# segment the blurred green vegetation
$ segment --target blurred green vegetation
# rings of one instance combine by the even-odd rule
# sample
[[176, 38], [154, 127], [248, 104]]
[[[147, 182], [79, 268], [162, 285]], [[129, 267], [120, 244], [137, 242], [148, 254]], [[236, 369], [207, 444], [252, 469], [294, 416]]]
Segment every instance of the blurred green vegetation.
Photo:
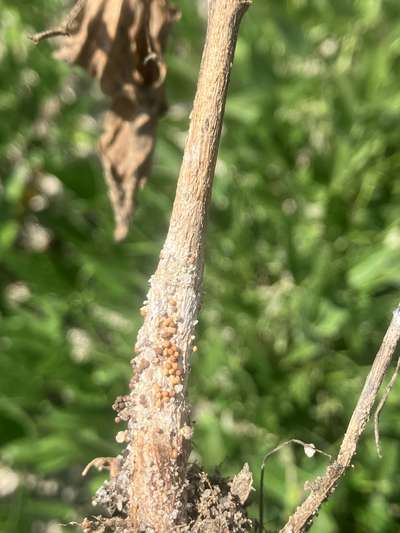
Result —
[[[248, 460], [258, 483], [262, 455], [281, 441], [295, 436], [335, 454], [373, 357], [399, 299], [400, 231], [400, 5], [397, 0], [307, 0], [256, 1], [243, 20], [234, 66], [213, 196], [198, 352], [193, 366], [191, 396], [196, 424], [194, 454], [210, 472], [217, 466], [226, 476], [235, 473]], [[1, 184], [0, 269], [0, 533], [61, 533], [59, 525], [91, 512], [90, 496], [104, 477], [93, 473], [83, 482], [79, 471], [94, 457], [118, 453], [111, 402], [128, 388], [130, 354], [141, 321], [138, 312], [167, 229], [204, 35], [204, 20], [194, 0], [177, 1], [184, 14], [170, 38], [168, 88], [170, 111], [161, 124], [152, 176], [140, 197], [134, 225], [127, 241], [117, 246], [112, 240], [113, 219], [96, 153], [98, 120], [107, 103], [87, 75], [52, 58], [52, 42], [34, 46], [26, 35], [50, 26], [66, 5], [60, 0], [0, 0], [0, 164]], [[390, 533], [400, 531], [400, 392], [395, 386], [381, 419], [384, 459], [377, 459], [370, 425], [354, 460], [355, 466], [322, 510], [312, 530], [318, 533]], [[306, 458], [301, 449], [287, 448], [270, 460], [266, 470], [265, 527], [274, 532], [302, 498], [304, 481], [320, 473], [326, 465], [323, 457]], [[250, 511], [256, 517], [256, 499]]]

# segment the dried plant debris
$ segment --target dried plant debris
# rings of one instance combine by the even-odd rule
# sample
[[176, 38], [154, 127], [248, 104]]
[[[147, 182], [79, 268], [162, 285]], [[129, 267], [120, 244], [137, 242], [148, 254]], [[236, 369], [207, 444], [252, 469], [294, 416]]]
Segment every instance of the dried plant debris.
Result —
[[[186, 485], [187, 490], [186, 509], [187, 521], [176, 526], [176, 532], [213, 533], [243, 533], [251, 530], [252, 524], [246, 513], [245, 506], [253, 488], [253, 480], [248, 464], [244, 465], [241, 471], [229, 482], [218, 475], [208, 477], [199, 466], [192, 464], [188, 471]], [[101, 506], [106, 512], [108, 516], [95, 516], [84, 519], [80, 526], [84, 533], [104, 533], [108, 532], [119, 533], [151, 533], [147, 528], [138, 530], [130, 526], [127, 516], [129, 482], [124, 473], [129, 471], [129, 465], [124, 463], [117, 477], [110, 479], [98, 490], [93, 502], [97, 506]], [[122, 458], [122, 463], [126, 460], [126, 455]]]
[[217, 475], [209, 479], [207, 475], [196, 466], [192, 466], [188, 474], [189, 488], [188, 513], [192, 515], [192, 523], [183, 531], [189, 531], [197, 533], [242, 533], [251, 530], [252, 524], [247, 516], [244, 505], [252, 490], [253, 482], [249, 468], [246, 463], [241, 471], [231, 483]]
[[241, 471], [235, 476], [230, 484], [230, 491], [233, 496], [237, 496], [243, 506], [248, 499], [251, 493], [254, 489], [252, 475], [248, 463], [245, 463]]
[[179, 12], [165, 0], [87, 0], [68, 36], [64, 38], [56, 57], [80, 65], [99, 81], [102, 91], [111, 98], [111, 106], [104, 119], [104, 130], [99, 143], [99, 148], [116, 223], [114, 238], [121, 241], [127, 234], [134, 209], [136, 192], [145, 182], [148, 175], [155, 143], [155, 136], [158, 120], [166, 108], [164, 85], [166, 73], [166, 66], [163, 56], [169, 27], [179, 16]]
[[81, 524], [79, 524], [80, 528], [82, 529], [83, 533], [106, 533], [110, 532], [117, 533], [127, 533], [128, 531], [126, 521], [123, 519], [118, 517], [106, 518], [99, 516], [94, 516], [89, 519], [85, 518]]

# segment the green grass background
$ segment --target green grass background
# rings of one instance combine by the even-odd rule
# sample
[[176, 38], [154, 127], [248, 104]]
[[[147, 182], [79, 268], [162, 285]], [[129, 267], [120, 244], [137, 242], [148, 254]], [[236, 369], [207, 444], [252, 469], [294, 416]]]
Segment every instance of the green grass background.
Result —
[[[230, 87], [210, 215], [203, 302], [199, 328], [199, 350], [194, 359], [190, 393], [195, 421], [194, 455], [208, 470], [233, 475], [247, 460], [258, 484], [262, 455], [283, 440], [295, 437], [335, 454], [366, 375], [400, 295], [400, 3], [396, 0], [255, 0], [242, 23]], [[100, 116], [108, 104], [87, 75], [53, 59], [51, 42], [34, 47], [26, 35], [50, 26], [66, 5], [60, 0], [0, 0], [0, 221], [0, 533], [61, 533], [59, 525], [93, 512], [89, 498], [104, 477], [93, 472], [86, 481], [80, 477], [81, 468], [94, 457], [118, 453], [111, 405], [116, 395], [128, 390], [130, 354], [141, 319], [138, 312], [166, 232], [198, 70], [205, 25], [194, 0], [177, 1], [183, 16], [172, 32], [168, 54], [168, 95], [171, 108], [161, 124], [151, 180], [141, 193], [134, 225], [126, 242], [118, 245], [112, 241], [113, 220], [96, 151]], [[384, 459], [377, 459], [371, 425], [362, 440], [352, 469], [316, 519], [314, 533], [394, 533], [400, 530], [400, 385], [395, 386], [381, 419]], [[304, 481], [321, 473], [327, 464], [323, 457], [306, 458], [301, 448], [286, 448], [268, 462], [265, 486], [265, 527], [275, 532], [302, 498]], [[250, 514], [257, 515], [256, 497]]]

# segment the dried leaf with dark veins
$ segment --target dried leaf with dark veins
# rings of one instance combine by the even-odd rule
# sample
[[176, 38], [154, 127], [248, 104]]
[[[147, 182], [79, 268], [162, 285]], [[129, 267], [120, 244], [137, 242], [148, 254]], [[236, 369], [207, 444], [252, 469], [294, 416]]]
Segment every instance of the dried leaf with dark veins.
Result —
[[136, 192], [144, 184], [149, 173], [155, 142], [155, 136], [158, 120], [166, 108], [164, 86], [166, 67], [163, 57], [169, 25], [179, 18], [179, 12], [165, 0], [87, 0], [71, 36], [63, 39], [63, 45], [57, 53], [57, 57], [82, 66], [94, 77], [99, 80], [102, 91], [111, 98], [111, 106], [104, 119], [104, 130], [99, 143], [99, 148], [116, 223], [115, 240], [123, 240], [127, 234], [134, 209]]

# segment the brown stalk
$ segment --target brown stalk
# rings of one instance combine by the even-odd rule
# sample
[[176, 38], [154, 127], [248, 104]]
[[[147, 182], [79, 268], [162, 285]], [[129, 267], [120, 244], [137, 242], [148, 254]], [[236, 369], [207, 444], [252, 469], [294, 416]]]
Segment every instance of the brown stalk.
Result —
[[106, 504], [113, 509], [127, 509], [127, 531], [155, 531], [159, 533], [182, 530], [187, 522], [187, 470], [192, 434], [189, 406], [186, 395], [191, 364], [191, 354], [198, 350], [194, 345], [194, 337], [200, 306], [206, 224], [228, 86], [240, 20], [250, 2], [246, 0], [210, 0], [207, 32], [194, 104], [168, 233], [155, 274], [150, 279], [150, 289], [141, 312], [144, 317], [144, 323], [138, 334], [135, 350], [137, 356], [131, 361], [135, 372], [130, 384], [131, 394], [117, 400], [115, 407], [118, 412], [118, 420], [128, 420], [128, 429], [118, 436], [118, 441], [125, 440], [128, 446], [122, 455], [120, 470], [98, 494], [97, 501]]
[[[130, 424], [130, 460], [132, 472], [129, 508], [129, 516], [133, 527], [153, 527], [160, 532], [172, 530], [175, 524], [183, 519], [185, 494], [184, 486], [191, 439], [189, 408], [186, 397], [195, 329], [200, 306], [200, 287], [202, 283], [206, 221], [213, 180], [229, 78], [240, 20], [249, 2], [242, 0], [211, 0], [209, 4], [208, 25], [200, 72], [182, 164], [168, 233], [156, 272], [151, 279], [145, 322], [139, 333], [137, 347], [139, 354], [135, 361], [136, 368], [149, 364], [148, 371], [141, 373], [132, 394], [133, 401], [144, 395], [148, 403], [134, 410], [135, 421]], [[157, 352], [164, 338], [179, 355], [177, 363], [182, 376], [172, 374], [172, 379], [165, 376], [164, 355], [157, 361]], [[157, 384], [163, 390], [174, 394], [171, 400], [158, 406], [152, 388]], [[174, 325], [169, 333], [160, 322], [161, 317], [172, 320]]]
[[345, 434], [336, 460], [329, 465], [324, 475], [307, 484], [310, 490], [310, 494], [296, 510], [279, 533], [301, 533], [309, 529], [322, 504], [327, 500], [346, 471], [351, 465], [352, 458], [355, 454], [359, 440], [366, 426], [379, 390], [400, 338], [400, 306], [393, 312], [393, 317], [368, 375]]

